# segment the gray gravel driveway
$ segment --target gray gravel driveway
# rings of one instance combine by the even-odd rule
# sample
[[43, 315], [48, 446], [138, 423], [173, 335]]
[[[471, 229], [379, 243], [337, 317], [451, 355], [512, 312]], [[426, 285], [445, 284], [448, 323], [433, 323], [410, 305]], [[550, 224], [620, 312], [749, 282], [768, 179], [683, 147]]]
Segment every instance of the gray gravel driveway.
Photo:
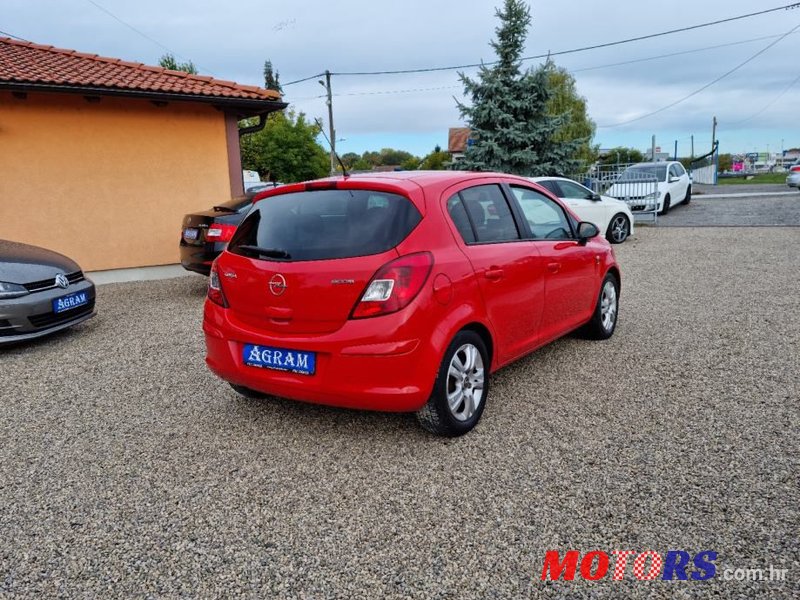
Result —
[[[800, 226], [800, 193], [796, 192], [792, 195], [772, 196], [754, 196], [719, 198], [705, 198], [701, 196], [694, 197], [688, 206], [682, 204], [672, 208], [668, 214], [658, 217], [658, 226], [687, 227], [752, 227], [756, 226], [763, 227]], [[735, 186], [723, 186], [729, 188]]]
[[[620, 325], [611, 341], [600, 343], [566, 337], [493, 376], [491, 399], [480, 425], [463, 439], [442, 440], [423, 433], [411, 416], [344, 411], [280, 400], [244, 400], [205, 370], [200, 322], [205, 280], [199, 277], [101, 287], [98, 318], [53, 339], [0, 352], [0, 595], [25, 597], [488, 598], [798, 597], [800, 593], [799, 504], [800, 290], [800, 230], [640, 228], [637, 236], [617, 249], [624, 271]], [[623, 582], [540, 582], [544, 553], [548, 550], [718, 551], [717, 577], [709, 581], [638, 582], [629, 574]], [[723, 568], [788, 568], [786, 583], [722, 581]]]

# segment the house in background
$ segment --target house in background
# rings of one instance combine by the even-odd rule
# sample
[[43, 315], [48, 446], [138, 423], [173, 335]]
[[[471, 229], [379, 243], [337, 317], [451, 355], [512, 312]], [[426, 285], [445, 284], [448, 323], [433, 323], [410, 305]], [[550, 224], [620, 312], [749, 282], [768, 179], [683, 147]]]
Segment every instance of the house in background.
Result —
[[454, 162], [458, 161], [464, 158], [464, 154], [467, 148], [471, 143], [470, 134], [471, 136], [471, 129], [467, 127], [461, 127], [457, 128], [450, 128], [448, 132], [448, 151], [451, 156], [451, 160]]
[[258, 116], [262, 127], [267, 114], [287, 107], [277, 92], [156, 67], [0, 37], [0, 238], [43, 246], [67, 254], [89, 271], [177, 263], [182, 215], [220, 202], [243, 193], [238, 120]]

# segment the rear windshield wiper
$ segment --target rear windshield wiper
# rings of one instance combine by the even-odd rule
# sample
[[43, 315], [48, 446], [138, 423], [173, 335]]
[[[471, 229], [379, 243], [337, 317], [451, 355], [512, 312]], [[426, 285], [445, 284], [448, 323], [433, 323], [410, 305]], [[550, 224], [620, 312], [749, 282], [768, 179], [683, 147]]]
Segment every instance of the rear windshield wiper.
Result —
[[260, 256], [265, 256], [271, 258], [277, 258], [290, 259], [291, 257], [290, 253], [282, 249], [274, 248], [264, 248], [252, 245], [239, 245], [236, 249], [242, 250], [248, 254], [254, 254]]
[[217, 212], [229, 212], [233, 213], [237, 212], [237, 210], [233, 208], [226, 206], [219, 205], [213, 207], [213, 210]]

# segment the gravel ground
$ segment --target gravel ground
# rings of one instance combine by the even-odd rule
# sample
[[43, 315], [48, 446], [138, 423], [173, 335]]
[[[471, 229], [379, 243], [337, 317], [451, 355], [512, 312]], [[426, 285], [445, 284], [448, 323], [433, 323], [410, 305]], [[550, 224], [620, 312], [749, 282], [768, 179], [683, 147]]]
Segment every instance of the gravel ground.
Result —
[[748, 227], [759, 226], [800, 226], [800, 192], [790, 196], [719, 198], [705, 198], [701, 196], [694, 198], [688, 206], [682, 204], [674, 207], [666, 215], [658, 217], [658, 226], [687, 227], [730, 226]]
[[789, 193], [795, 193], [800, 197], [796, 188], [791, 188], [784, 184], [772, 184], [756, 183], [732, 184], [712, 185], [696, 183], [692, 185], [693, 195], [698, 196], [709, 194], [732, 194], [755, 193], [763, 194], [772, 193], [782, 194]]
[[[617, 250], [624, 270], [621, 318], [615, 337], [604, 343], [565, 338], [494, 375], [490, 402], [480, 425], [465, 438], [444, 441], [425, 434], [412, 417], [338, 410], [279, 400], [244, 400], [205, 370], [200, 323], [205, 281], [201, 277], [101, 287], [98, 318], [46, 342], [0, 351], [2, 403], [0, 415], [0, 596], [79, 597], [493, 598], [798, 597], [800, 590], [799, 512], [800, 278], [800, 229], [644, 229]], [[624, 582], [540, 582], [543, 558], [548, 549], [718, 552], [717, 577], [709, 581], [637, 582], [629, 572]], [[786, 583], [722, 581], [723, 568], [788, 568]]]

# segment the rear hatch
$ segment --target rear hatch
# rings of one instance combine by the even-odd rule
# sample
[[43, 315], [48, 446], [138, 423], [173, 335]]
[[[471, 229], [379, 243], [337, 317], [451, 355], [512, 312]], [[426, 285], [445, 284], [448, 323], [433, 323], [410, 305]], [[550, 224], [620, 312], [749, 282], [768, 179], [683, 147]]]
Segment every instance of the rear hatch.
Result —
[[379, 268], [398, 256], [395, 248], [414, 229], [421, 219], [420, 213], [409, 199], [397, 193], [359, 189], [313, 189], [267, 197], [259, 201], [241, 224], [219, 263], [220, 280], [234, 319], [258, 330], [296, 334], [333, 332], [340, 328], [348, 318], [372, 277]]

